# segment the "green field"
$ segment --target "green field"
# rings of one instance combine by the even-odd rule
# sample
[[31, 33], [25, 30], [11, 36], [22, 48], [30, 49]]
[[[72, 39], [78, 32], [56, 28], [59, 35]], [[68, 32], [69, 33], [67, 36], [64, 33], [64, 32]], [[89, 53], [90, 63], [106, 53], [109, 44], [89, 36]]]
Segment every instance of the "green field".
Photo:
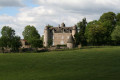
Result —
[[93, 48], [85, 49], [73, 50], [61, 51], [57, 51], [41, 53], [26, 53], [22, 54], [18, 53], [14, 54], [0, 54], [0, 80], [120, 80], [120, 47], [110, 47], [108, 48]]

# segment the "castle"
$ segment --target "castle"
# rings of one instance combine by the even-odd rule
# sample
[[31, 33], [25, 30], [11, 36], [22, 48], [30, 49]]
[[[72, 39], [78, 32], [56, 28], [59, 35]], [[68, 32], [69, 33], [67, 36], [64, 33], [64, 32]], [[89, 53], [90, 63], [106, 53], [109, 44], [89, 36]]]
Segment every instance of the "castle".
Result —
[[68, 48], [72, 48], [76, 45], [73, 44], [75, 43], [74, 36], [77, 32], [77, 27], [76, 26], [70, 27], [66, 27], [64, 23], [62, 23], [60, 27], [60, 25], [57, 27], [49, 27], [49, 25], [45, 27], [44, 32], [44, 43], [43, 44], [46, 48], [49, 44], [49, 41], [52, 41], [52, 46], [61, 45], [67, 45]]

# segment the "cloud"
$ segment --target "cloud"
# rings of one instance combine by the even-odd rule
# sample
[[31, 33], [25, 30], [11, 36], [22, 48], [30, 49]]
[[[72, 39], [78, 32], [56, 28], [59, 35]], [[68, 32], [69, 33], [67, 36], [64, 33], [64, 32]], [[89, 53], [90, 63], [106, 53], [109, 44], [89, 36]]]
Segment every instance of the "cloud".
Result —
[[0, 0], [0, 7], [20, 7], [25, 6], [22, 1], [23, 0]]
[[51, 7], [57, 7], [61, 8], [65, 10], [69, 10], [69, 11], [82, 13], [86, 14], [90, 13], [89, 14], [91, 13], [92, 14], [102, 13], [106, 11], [119, 11], [120, 7], [119, 2], [120, 4], [120, 0], [113, 0], [115, 1], [111, 0], [68, 0], [70, 1], [66, 0], [36, 0], [36, 2], [37, 4]]
[[[71, 13], [67, 11], [60, 9], [56, 8], [58, 9], [54, 8], [49, 8], [44, 6], [41, 6], [37, 7], [31, 8], [27, 7], [29, 8], [24, 7], [26, 8], [21, 8], [20, 11], [20, 13], [19, 13], [15, 16], [1, 15], [0, 18], [1, 26], [11, 26], [16, 31], [17, 35], [20, 35], [23, 39], [22, 35], [22, 31], [23, 31], [25, 26], [28, 25], [34, 25], [42, 36], [44, 29], [45, 26], [49, 24], [57, 27], [59, 23], [60, 25], [63, 22], [65, 22], [66, 26], [72, 26], [74, 25], [83, 18], [86, 17], [87, 17], [87, 21], [88, 19], [89, 21], [93, 19], [93, 18], [90, 17], [90, 15], [86, 15], [74, 13]], [[95, 17], [99, 15], [91, 15]]]
[[[40, 5], [36, 7], [24, 7], [20, 8], [19, 13], [15, 16], [1, 15], [0, 18], [0, 26], [4, 26], [5, 25], [11, 26], [16, 31], [17, 35], [20, 35], [23, 39], [22, 35], [22, 31], [23, 31], [25, 26], [27, 25], [31, 25], [35, 26], [41, 35], [43, 34], [44, 28], [45, 26], [49, 24], [57, 27], [57, 26], [63, 22], [65, 22], [66, 26], [71, 26], [75, 25], [78, 21], [81, 21], [85, 16], [87, 19], [87, 21], [91, 21], [94, 20], [99, 19], [100, 15], [102, 15], [102, 13], [110, 11], [117, 12], [119, 12], [120, 8], [119, 4], [120, 2], [119, 0], [86, 0], [33, 0], [34, 4], [35, 3]], [[22, 0], [15, 0], [19, 2]], [[10, 0], [12, 1], [14, 0]]]

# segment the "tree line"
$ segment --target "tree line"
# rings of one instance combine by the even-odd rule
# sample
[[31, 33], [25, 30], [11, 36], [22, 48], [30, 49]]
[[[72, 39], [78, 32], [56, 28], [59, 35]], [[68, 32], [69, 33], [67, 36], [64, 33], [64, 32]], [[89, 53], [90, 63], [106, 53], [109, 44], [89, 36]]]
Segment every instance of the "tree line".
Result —
[[[4, 26], [1, 31], [0, 43], [0, 47], [3, 53], [4, 53], [5, 48], [6, 49], [10, 49], [12, 53], [13, 52], [18, 52], [20, 47], [21, 45], [22, 47], [21, 41], [19, 40], [21, 40], [20, 36], [16, 36], [15, 34], [15, 30], [8, 26]], [[43, 47], [43, 37], [40, 36], [40, 35], [34, 26], [33, 26], [27, 25], [29, 26], [26, 26], [23, 32], [22, 33], [22, 34], [24, 38], [31, 46], [31, 47], [36, 49], [42, 47]]]
[[[103, 13], [98, 20], [94, 20], [90, 22], [87, 22], [86, 18], [82, 19], [82, 21], [81, 21], [76, 24], [78, 28], [78, 32], [75, 35], [75, 39], [76, 45], [88, 46], [89, 45], [95, 46], [98, 45], [96, 46], [103, 45], [120, 45], [120, 13], [116, 14], [113, 12], [106, 12], [108, 13]], [[11, 49], [12, 52], [16, 52], [20, 50], [19, 49], [21, 45], [20, 38], [21, 40], [20, 36], [16, 36], [15, 31], [15, 30], [8, 26], [4, 26], [1, 31], [0, 43], [0, 47], [3, 52], [4, 52], [4, 49]], [[31, 46], [31, 47], [36, 49], [42, 47], [43, 47], [43, 36], [39, 36], [41, 35], [39, 34], [37, 29], [33, 26], [28, 25], [24, 28], [24, 32], [23, 30], [22, 34], [25, 40], [27, 40], [27, 41]]]
[[94, 20], [90, 22], [87, 23], [87, 22], [86, 18], [85, 18], [81, 21], [76, 24], [78, 28], [79, 29], [77, 34], [75, 35], [76, 45], [80, 45], [80, 44], [84, 46], [87, 45], [97, 46], [102, 45], [120, 45], [120, 13], [116, 14], [113, 12], [109, 12], [102, 14], [98, 20]]

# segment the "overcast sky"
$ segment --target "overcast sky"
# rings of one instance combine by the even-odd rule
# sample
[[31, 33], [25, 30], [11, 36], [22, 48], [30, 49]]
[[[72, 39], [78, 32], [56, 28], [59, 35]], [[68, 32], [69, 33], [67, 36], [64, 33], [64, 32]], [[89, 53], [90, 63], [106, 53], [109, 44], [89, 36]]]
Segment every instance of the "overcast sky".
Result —
[[55, 26], [57, 26], [63, 22], [67, 25], [65, 26], [71, 26], [75, 25], [79, 20], [80, 22], [82, 18], [86, 17], [88, 22], [96, 19], [97, 21], [102, 14], [103, 13], [107, 12], [112, 11], [116, 13], [119, 13], [120, 11], [120, 0], [0, 0], [0, 29], [4, 26], [9, 26], [13, 28], [16, 32], [17, 35], [21, 36], [21, 38], [23, 38], [22, 35], [23, 30], [26, 25], [31, 25], [35, 26], [41, 35], [43, 34], [44, 28], [45, 26], [49, 24]]

